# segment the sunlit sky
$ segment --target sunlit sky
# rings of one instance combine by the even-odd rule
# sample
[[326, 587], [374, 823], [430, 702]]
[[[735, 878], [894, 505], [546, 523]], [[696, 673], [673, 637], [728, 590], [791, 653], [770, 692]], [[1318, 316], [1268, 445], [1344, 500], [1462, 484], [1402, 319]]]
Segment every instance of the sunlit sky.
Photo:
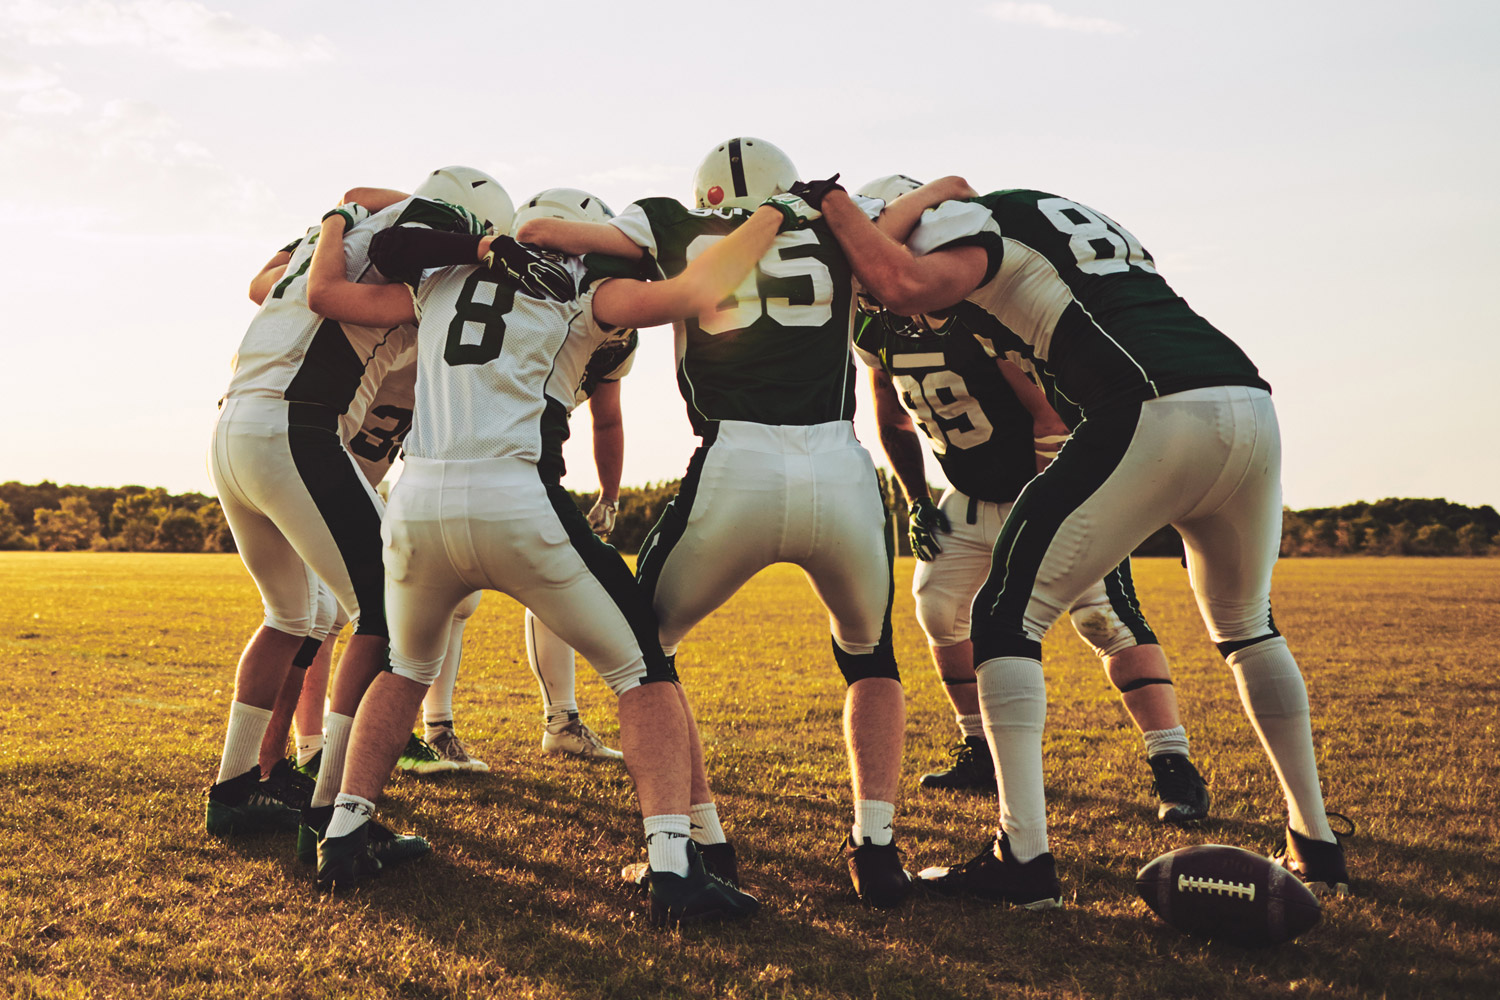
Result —
[[[0, 450], [0, 479], [212, 491], [202, 458], [233, 353], [255, 309], [244, 295], [251, 274], [353, 184], [411, 188], [433, 167], [461, 162], [488, 170], [519, 200], [549, 186], [584, 187], [618, 208], [647, 195], [691, 196], [691, 173], [711, 145], [736, 134], [762, 136], [786, 149], [805, 177], [963, 174], [980, 190], [1032, 186], [1080, 201], [1113, 216], [1142, 240], [1175, 290], [1243, 347], [1274, 386], [1285, 442], [1285, 497], [1294, 508], [1408, 495], [1500, 504], [1499, 281], [1492, 275], [1500, 226], [1500, 5], [1483, 2], [1007, 2], [928, 0], [924, 3], [705, 2], [527, 4], [148, 0], [0, 0], [0, 189], [5, 313], [0, 392], [8, 433]], [[671, 334], [651, 329], [623, 393], [627, 426], [626, 485], [680, 477], [694, 444], [673, 378]], [[594, 487], [586, 410], [577, 415], [567, 485]], [[865, 396], [859, 434], [884, 465]]]

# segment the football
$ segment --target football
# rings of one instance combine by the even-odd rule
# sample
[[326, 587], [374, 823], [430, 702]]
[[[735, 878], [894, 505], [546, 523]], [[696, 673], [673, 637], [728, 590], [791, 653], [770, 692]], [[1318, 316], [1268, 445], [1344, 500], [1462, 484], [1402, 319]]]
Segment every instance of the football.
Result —
[[1137, 893], [1160, 918], [1183, 933], [1243, 946], [1269, 946], [1290, 940], [1319, 923], [1322, 906], [1310, 890], [1294, 875], [1266, 857], [1236, 847], [1221, 845], [1200, 845], [1177, 849], [1154, 859], [1137, 872]]

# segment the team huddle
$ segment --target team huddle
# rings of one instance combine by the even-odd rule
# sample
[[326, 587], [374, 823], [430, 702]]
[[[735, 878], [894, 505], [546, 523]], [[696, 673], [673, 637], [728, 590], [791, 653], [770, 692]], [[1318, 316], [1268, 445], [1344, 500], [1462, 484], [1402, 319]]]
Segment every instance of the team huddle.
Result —
[[[655, 924], [748, 918], [758, 910], [718, 813], [689, 696], [693, 664], [676, 660], [683, 639], [763, 567], [798, 564], [829, 613], [833, 658], [847, 685], [844, 719], [854, 810], [843, 850], [857, 897], [874, 908], [900, 905], [918, 883], [940, 893], [1040, 909], [1061, 906], [1062, 890], [1048, 840], [1041, 743], [1047, 707], [1040, 639], [1062, 613], [1097, 654], [1141, 733], [1163, 823], [1192, 823], [1208, 816], [1210, 793], [1192, 761], [1166, 657], [1134, 599], [1128, 553], [1163, 524], [1181, 532], [1192, 589], [1285, 793], [1289, 817], [1280, 861], [1317, 892], [1347, 893], [1349, 875], [1320, 793], [1304, 680], [1270, 613], [1270, 580], [1280, 541], [1279, 439], [1268, 387], [1244, 353], [1171, 291], [1136, 238], [1105, 215], [1058, 196], [1021, 189], [979, 195], [957, 176], [925, 184], [893, 174], [850, 194], [833, 179], [805, 183], [781, 149], [745, 136], [717, 145], [697, 170], [693, 209], [666, 197], [639, 200], [617, 216], [588, 192], [551, 188], [516, 209], [499, 182], [468, 167], [438, 169], [411, 193], [361, 187], [267, 263], [250, 288], [261, 307], [241, 345], [213, 438], [210, 469], [241, 554], [261, 593], [266, 616], [241, 655], [219, 774], [207, 797], [206, 828], [218, 836], [293, 829], [321, 889], [343, 890], [432, 848], [375, 821], [375, 802], [393, 770], [484, 770], [458, 737], [451, 704], [465, 624], [485, 589], [505, 592], [527, 607], [527, 651], [543, 695], [545, 750], [624, 760], [641, 806], [648, 860], [623, 872], [647, 892]], [[952, 767], [920, 778], [924, 789], [996, 793], [999, 823], [973, 860], [908, 873], [894, 834], [907, 708], [892, 641], [893, 558], [874, 463], [853, 432], [855, 357], [870, 369], [882, 445], [910, 505], [917, 613], [960, 729]], [[700, 445], [632, 571], [607, 538], [617, 502], [623, 440], [618, 391], [643, 327], [674, 327], [678, 382]], [[560, 484], [571, 410], [589, 400], [602, 493], [586, 517]], [[616, 694], [621, 751], [606, 748], [581, 720], [572, 685], [576, 649]], [[935, 502], [925, 482], [923, 435], [953, 487]], [[330, 685], [331, 638], [356, 625]], [[399, 450], [404, 462], [386, 503], [378, 490]], [[298, 757], [284, 759], [294, 722]]]

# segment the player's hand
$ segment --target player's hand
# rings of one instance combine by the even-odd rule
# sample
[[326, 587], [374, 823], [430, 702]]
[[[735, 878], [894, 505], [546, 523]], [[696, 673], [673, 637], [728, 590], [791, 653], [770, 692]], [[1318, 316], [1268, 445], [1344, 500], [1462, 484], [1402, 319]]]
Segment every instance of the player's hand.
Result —
[[508, 236], [496, 236], [483, 260], [488, 269], [506, 274], [518, 284], [525, 293], [533, 297], [567, 302], [577, 296], [577, 290], [573, 277], [563, 263], [563, 256], [545, 251], [539, 248], [517, 242]]
[[836, 173], [830, 178], [808, 182], [798, 181], [791, 186], [790, 193], [799, 196], [812, 208], [820, 211], [823, 199], [829, 193], [835, 190], [844, 191], [843, 186], [837, 183], [840, 174]]
[[948, 518], [930, 497], [922, 497], [910, 503], [909, 538], [913, 554], [921, 561], [932, 561], [942, 550], [936, 536], [952, 531]]
[[821, 212], [811, 206], [799, 195], [788, 193], [782, 193], [771, 196], [762, 204], [776, 208], [783, 213], [784, 218], [779, 231], [794, 229], [807, 222], [814, 221], [821, 217]]
[[592, 531], [602, 539], [607, 539], [612, 531], [615, 524], [618, 510], [618, 502], [604, 499], [602, 494], [588, 513], [586, 518]]
[[370, 211], [363, 206], [351, 202], [339, 205], [324, 214], [321, 221], [325, 221], [334, 216], [339, 216], [345, 220], [345, 232], [370, 216]]

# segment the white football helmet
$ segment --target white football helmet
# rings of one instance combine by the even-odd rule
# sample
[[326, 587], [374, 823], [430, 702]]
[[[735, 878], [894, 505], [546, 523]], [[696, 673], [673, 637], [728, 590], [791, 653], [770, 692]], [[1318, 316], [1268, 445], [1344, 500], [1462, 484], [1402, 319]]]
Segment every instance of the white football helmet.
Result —
[[578, 222], [603, 223], [614, 217], [614, 213], [600, 198], [579, 189], [555, 188], [545, 190], [524, 202], [516, 212], [509, 232], [513, 237], [525, 222], [539, 218], [554, 218]]
[[694, 195], [697, 208], [736, 208], [755, 209], [770, 196], [788, 191], [798, 178], [797, 168], [780, 148], [764, 140], [751, 137], [739, 137], [722, 142], [712, 150], [699, 166], [694, 179]]
[[418, 197], [446, 202], [467, 210], [479, 218], [488, 228], [497, 233], [508, 233], [514, 213], [513, 201], [503, 187], [492, 176], [473, 168], [462, 166], [449, 166], [433, 171], [412, 193]]
[[920, 187], [923, 183], [905, 175], [895, 174], [875, 179], [865, 184], [856, 191], [857, 196], [879, 199], [888, 204], [900, 196]]

